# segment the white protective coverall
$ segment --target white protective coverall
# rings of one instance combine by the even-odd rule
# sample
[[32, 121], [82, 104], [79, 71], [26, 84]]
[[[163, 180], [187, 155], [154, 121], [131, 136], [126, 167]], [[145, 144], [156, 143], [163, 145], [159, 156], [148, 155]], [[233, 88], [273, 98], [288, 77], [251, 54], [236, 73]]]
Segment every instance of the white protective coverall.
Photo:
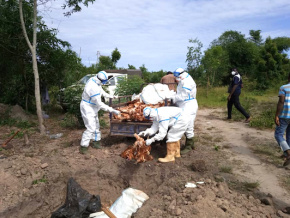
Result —
[[197, 92], [196, 88], [196, 84], [194, 80], [192, 78], [187, 72], [184, 72], [177, 77], [178, 83], [176, 95], [172, 98], [174, 103], [180, 108], [182, 108], [187, 116], [189, 116], [188, 121], [189, 123], [187, 129], [185, 133], [187, 138], [189, 139], [194, 137], [194, 123], [196, 116], [198, 108], [198, 104], [196, 98], [196, 92]]
[[[170, 142], [176, 142], [180, 140], [188, 126], [188, 119], [184, 114], [182, 109], [177, 107], [169, 106], [165, 106], [167, 107], [153, 108], [148, 107], [144, 108], [143, 113], [145, 117], [153, 119], [153, 123], [151, 127], [145, 130], [143, 135], [152, 135], [156, 133], [158, 130], [158, 132], [155, 136], [145, 142], [148, 145], [156, 141], [159, 141], [164, 139], [167, 134], [167, 143]], [[149, 117], [147, 117], [148, 115], [149, 113]], [[148, 141], [151, 143], [146, 142]]]
[[86, 129], [83, 133], [81, 141], [81, 146], [88, 147], [91, 139], [95, 141], [101, 140], [101, 135], [99, 122], [98, 115], [98, 111], [101, 109], [110, 112], [114, 112], [115, 110], [102, 102], [101, 99], [102, 96], [109, 98], [113, 97], [104, 91], [101, 86], [101, 81], [95, 76], [88, 80], [85, 86], [84, 90], [82, 94], [82, 100], [80, 104], [80, 109], [81, 113]]

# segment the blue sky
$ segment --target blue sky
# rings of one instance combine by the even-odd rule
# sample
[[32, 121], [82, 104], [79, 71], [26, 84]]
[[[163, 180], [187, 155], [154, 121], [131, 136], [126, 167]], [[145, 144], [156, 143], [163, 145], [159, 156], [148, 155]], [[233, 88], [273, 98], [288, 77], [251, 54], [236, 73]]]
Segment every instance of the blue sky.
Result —
[[228, 30], [239, 31], [247, 37], [249, 36], [249, 30], [260, 30], [264, 39], [269, 36], [273, 38], [280, 36], [290, 37], [290, 0], [245, 0], [241, 1], [229, 0], [144, 0], [140, 1], [132, 0], [96, 0], [94, 4], [90, 4], [88, 8], [84, 7], [82, 11], [67, 18], [63, 16], [62, 0], [49, 2], [45, 7], [41, 6], [41, 15], [49, 27], [58, 29], [58, 38], [67, 41], [72, 44], [72, 49], [79, 54], [84, 65], [89, 66], [97, 61], [97, 50], [102, 55], [110, 56], [112, 51], [117, 47], [122, 56], [116, 66], [127, 68], [129, 63], [137, 68], [144, 64], [149, 71], [157, 71], [162, 69], [166, 71], [172, 71], [179, 67], [186, 68], [186, 62], [187, 46], [190, 46], [188, 40], [198, 38], [203, 44], [203, 50], [207, 49], [210, 43], [224, 32]]

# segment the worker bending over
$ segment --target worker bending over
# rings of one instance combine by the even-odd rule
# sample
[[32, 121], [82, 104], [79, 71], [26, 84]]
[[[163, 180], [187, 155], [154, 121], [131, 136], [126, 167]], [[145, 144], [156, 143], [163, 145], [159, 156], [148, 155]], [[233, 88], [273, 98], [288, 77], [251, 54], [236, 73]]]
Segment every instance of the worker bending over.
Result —
[[154, 142], [163, 140], [167, 136], [167, 154], [165, 158], [159, 158], [158, 161], [163, 162], [167, 162], [174, 161], [176, 157], [180, 157], [180, 140], [187, 128], [188, 124], [188, 119], [183, 113], [183, 109], [176, 107], [168, 106], [166, 107], [155, 108], [147, 107], [143, 109], [143, 114], [146, 119], [153, 120], [152, 126], [144, 131], [140, 132], [139, 135], [144, 137], [153, 135], [157, 133], [154, 137], [146, 140], [146, 145], [149, 146]]

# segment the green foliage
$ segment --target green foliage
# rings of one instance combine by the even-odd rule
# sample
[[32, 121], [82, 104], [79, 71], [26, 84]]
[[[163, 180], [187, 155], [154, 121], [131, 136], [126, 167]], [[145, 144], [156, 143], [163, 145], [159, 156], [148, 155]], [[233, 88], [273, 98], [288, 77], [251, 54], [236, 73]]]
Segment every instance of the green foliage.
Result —
[[261, 34], [261, 30], [250, 30], [249, 33], [251, 37], [250, 36], [250, 41], [251, 41], [257, 45], [259, 46], [260, 45], [264, 42], [263, 41]]
[[166, 71], [165, 73], [163, 70], [159, 70], [161, 71], [153, 72], [151, 73], [150, 76], [149, 82], [152, 83], [160, 83], [161, 78], [166, 75]]
[[290, 47], [290, 38], [288, 37], [276, 37], [278, 38], [274, 38], [273, 41], [276, 45], [279, 53], [285, 52], [289, 51]]
[[260, 184], [258, 183], [260, 182], [243, 182], [243, 186], [248, 190], [252, 190], [258, 188]]
[[231, 174], [232, 172], [232, 167], [230, 166], [221, 166], [219, 170], [220, 172], [227, 173]]
[[114, 48], [116, 49], [112, 52], [111, 57], [113, 63], [116, 67], [117, 62], [119, 61], [121, 57], [121, 53], [119, 52], [117, 48]]
[[[18, 104], [27, 110], [33, 112], [35, 111], [34, 76], [32, 72], [31, 53], [24, 38], [20, 24], [19, 13], [19, 8], [18, 1], [0, 1], [0, 39], [1, 37], [0, 47], [5, 49], [0, 49], [0, 98], [0, 102], [13, 105]], [[71, 50], [68, 42], [61, 40], [56, 37], [57, 33], [57, 29], [49, 29], [44, 23], [40, 17], [38, 17], [37, 24], [37, 57], [41, 89], [45, 84], [49, 89], [52, 85], [60, 87], [69, 83], [71, 78], [76, 78], [83, 67], [76, 53]], [[29, 39], [32, 40], [33, 2], [29, 1], [23, 1], [23, 10], [26, 28]]]
[[84, 125], [81, 115], [80, 108], [81, 97], [83, 90], [84, 87], [83, 86], [79, 86], [75, 85], [66, 88], [63, 93], [63, 104], [67, 110], [69, 114], [70, 114], [74, 115], [77, 119], [80, 126], [81, 127], [85, 126]]
[[287, 77], [287, 72], [282, 68], [283, 63], [288, 62], [285, 60], [285, 56], [279, 53], [276, 45], [273, 40], [269, 37], [266, 40], [265, 45], [261, 48], [259, 60], [258, 58], [257, 63], [257, 72], [254, 77], [258, 81], [256, 88], [260, 90], [264, 90], [269, 88], [271, 84], [275, 81], [280, 81]]
[[144, 85], [144, 80], [137, 76], [130, 76], [130, 77], [122, 79], [120, 79], [120, 81], [116, 88], [115, 93], [120, 96], [131, 95], [140, 93], [140, 90], [142, 86], [143, 83]]
[[47, 176], [43, 176], [43, 178], [34, 180], [32, 182], [33, 185], [41, 183], [47, 183], [48, 181], [46, 177]]
[[219, 151], [220, 147], [221, 146], [215, 145], [214, 144], [214, 149], [215, 151]]
[[7, 110], [4, 111], [4, 113], [0, 113], [0, 126], [5, 126], [5, 125], [9, 126], [13, 126], [17, 127], [21, 129], [28, 129], [36, 126], [36, 124], [32, 122], [22, 120], [13, 118], [10, 115], [11, 111], [11, 107], [8, 107]]
[[272, 108], [264, 108], [266, 109], [262, 111], [260, 115], [254, 116], [250, 123], [250, 126], [258, 128], [268, 128], [273, 129], [275, 126], [274, 120], [274, 116], [276, 111], [275, 105], [274, 104]]
[[66, 16], [70, 16], [74, 13], [79, 12], [83, 9], [82, 8], [80, 5], [82, 4], [87, 7], [88, 7], [89, 3], [92, 3], [96, 0], [65, 0], [64, 4], [62, 6], [63, 9], [70, 9], [63, 14]]
[[188, 46], [187, 49], [188, 49], [186, 63], [187, 61], [187, 70], [190, 71], [195, 69], [199, 66], [201, 62], [202, 54], [201, 50], [203, 46], [203, 45], [200, 40], [196, 39], [189, 39], [189, 43], [190, 43], [194, 44], [192, 46]]
[[199, 107], [226, 107], [227, 102], [227, 98], [228, 94], [227, 91], [227, 87], [220, 87], [210, 88], [202, 87], [198, 87], [197, 90], [197, 99]]
[[78, 120], [75, 115], [74, 115], [70, 113], [66, 113], [64, 118], [62, 120], [60, 124], [63, 128], [73, 129], [79, 126]]
[[150, 82], [150, 73], [147, 68], [146, 68], [144, 64], [138, 68], [142, 71], [142, 76], [145, 82], [148, 83]]
[[104, 119], [99, 119], [100, 127], [103, 128], [107, 128], [108, 126], [108, 125]]
[[202, 60], [203, 65], [206, 70], [207, 81], [209, 82], [209, 85], [214, 86], [228, 84], [224, 81], [229, 81], [229, 77], [230, 75], [228, 72], [229, 67], [230, 69], [229, 58], [227, 51], [220, 46], [213, 46], [212, 48], [207, 50], [203, 59]]
[[136, 67], [132, 65], [128, 64], [128, 69], [136, 69]]

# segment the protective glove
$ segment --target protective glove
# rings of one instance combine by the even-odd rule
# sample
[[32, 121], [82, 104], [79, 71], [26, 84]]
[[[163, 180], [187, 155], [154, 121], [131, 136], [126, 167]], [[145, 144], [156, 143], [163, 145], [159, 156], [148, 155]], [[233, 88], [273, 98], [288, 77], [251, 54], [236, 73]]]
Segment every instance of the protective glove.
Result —
[[153, 138], [149, 139], [147, 139], [146, 142], [147, 147], [148, 146], [152, 144], [154, 141], [155, 143], [155, 139]]
[[145, 129], [145, 131], [141, 131], [138, 135], [142, 137], [150, 136], [149, 135], [149, 131], [148, 133]]
[[112, 112], [113, 113], [116, 115], [119, 115], [120, 113], [120, 111], [116, 110], [113, 109]]

